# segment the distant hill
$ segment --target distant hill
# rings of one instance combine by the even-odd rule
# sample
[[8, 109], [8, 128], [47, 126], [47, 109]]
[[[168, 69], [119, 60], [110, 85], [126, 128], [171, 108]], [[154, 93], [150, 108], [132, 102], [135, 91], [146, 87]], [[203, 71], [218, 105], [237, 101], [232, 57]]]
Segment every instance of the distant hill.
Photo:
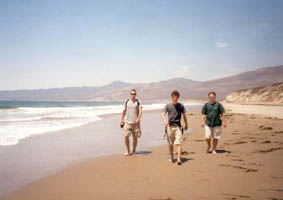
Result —
[[222, 98], [229, 94], [230, 93], [236, 90], [261, 86], [263, 86], [275, 83], [282, 82], [283, 80], [283, 65], [272, 67], [267, 67], [261, 68], [257, 70], [249, 71], [232, 76], [227, 77], [210, 81], [206, 82], [203, 82], [204, 86], [205, 87], [209, 89], [213, 89], [217, 91], [217, 95]]
[[182, 99], [206, 99], [208, 91], [212, 90], [216, 91], [218, 99], [224, 99], [227, 95], [236, 90], [267, 85], [283, 81], [283, 65], [279, 66], [271, 67], [265, 67], [257, 70], [249, 71], [232, 76], [208, 81], [195, 81], [183, 78], [176, 78], [157, 82], [132, 84], [133, 83], [127, 83], [120, 81], [116, 81], [108, 85], [97, 87], [78, 87], [56, 88], [50, 89], [28, 90], [0, 91], [0, 100], [11, 100], [18, 101], [22, 100], [31, 101], [122, 101], [128, 97], [130, 89], [135, 88], [138, 93], [138, 98], [144, 101], [159, 101], [169, 99], [171, 91], [175, 89], [180, 90]]
[[240, 90], [233, 92], [226, 97], [226, 102], [231, 103], [266, 103], [283, 104], [283, 82], [279, 82], [281, 83], [277, 83], [265, 86], [247, 89]]

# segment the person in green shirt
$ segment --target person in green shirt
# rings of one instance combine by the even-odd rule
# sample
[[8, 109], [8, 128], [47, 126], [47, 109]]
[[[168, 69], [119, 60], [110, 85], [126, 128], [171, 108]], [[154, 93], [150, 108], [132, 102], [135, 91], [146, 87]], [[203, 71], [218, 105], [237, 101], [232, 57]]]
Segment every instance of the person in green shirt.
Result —
[[209, 102], [205, 104], [204, 105], [202, 109], [202, 119], [201, 126], [206, 129], [205, 130], [205, 135], [206, 141], [208, 145], [207, 150], [208, 154], [210, 152], [211, 144], [211, 139], [213, 139], [213, 142], [212, 153], [215, 154], [217, 153], [216, 150], [218, 142], [221, 136], [222, 131], [221, 126], [226, 127], [226, 121], [224, 115], [225, 110], [221, 103], [217, 102], [216, 99], [216, 93], [212, 91], [208, 93]]

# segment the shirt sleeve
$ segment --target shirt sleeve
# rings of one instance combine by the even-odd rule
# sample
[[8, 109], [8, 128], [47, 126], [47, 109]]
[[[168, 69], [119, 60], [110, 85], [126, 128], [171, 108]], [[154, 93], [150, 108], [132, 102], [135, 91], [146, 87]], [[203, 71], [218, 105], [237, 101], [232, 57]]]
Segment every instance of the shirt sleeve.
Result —
[[166, 105], [163, 110], [163, 112], [167, 113], [168, 111], [168, 105]]
[[126, 111], [127, 109], [127, 104], [128, 100], [125, 100], [124, 105], [123, 111]]
[[138, 99], [139, 104], [139, 108], [142, 108], [142, 102], [139, 100]]
[[186, 109], [184, 105], [182, 103], [182, 112], [183, 114], [186, 113]]
[[220, 114], [223, 114], [225, 112], [224, 108], [222, 104], [218, 104], [221, 106], [219, 106], [219, 110]]
[[203, 115], [207, 115], [207, 108], [206, 104], [205, 104], [202, 109], [202, 113]]

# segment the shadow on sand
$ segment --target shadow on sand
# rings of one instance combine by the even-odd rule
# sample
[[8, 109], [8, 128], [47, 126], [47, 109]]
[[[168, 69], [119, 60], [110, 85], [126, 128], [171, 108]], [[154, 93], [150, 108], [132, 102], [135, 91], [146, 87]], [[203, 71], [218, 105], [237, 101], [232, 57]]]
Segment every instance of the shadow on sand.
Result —
[[196, 160], [192, 158], [181, 158], [182, 163], [185, 163], [191, 160]]
[[140, 151], [135, 153], [138, 155], [147, 155], [153, 153], [150, 151]]
[[[231, 152], [232, 151], [224, 150], [217, 150], [215, 151], [219, 154], [227, 153], [230, 154]], [[209, 151], [209, 154], [212, 154], [212, 151]]]
[[226, 150], [222, 149], [224, 150], [216, 150], [217, 153], [226, 153], [230, 154], [232, 152], [227, 150]]

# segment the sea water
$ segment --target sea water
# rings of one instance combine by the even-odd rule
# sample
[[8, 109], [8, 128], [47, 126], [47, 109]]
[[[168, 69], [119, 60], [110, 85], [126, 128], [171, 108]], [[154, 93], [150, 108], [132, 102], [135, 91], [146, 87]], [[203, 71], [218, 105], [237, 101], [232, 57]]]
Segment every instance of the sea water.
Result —
[[[121, 113], [123, 109], [123, 102], [46, 102], [24, 101], [0, 101], [0, 146], [14, 145], [18, 143], [20, 140], [33, 135], [75, 127], [79, 126], [102, 119], [101, 115], [116, 113]], [[165, 103], [147, 103], [143, 104], [143, 110], [149, 110], [160, 109], [164, 107]]]

